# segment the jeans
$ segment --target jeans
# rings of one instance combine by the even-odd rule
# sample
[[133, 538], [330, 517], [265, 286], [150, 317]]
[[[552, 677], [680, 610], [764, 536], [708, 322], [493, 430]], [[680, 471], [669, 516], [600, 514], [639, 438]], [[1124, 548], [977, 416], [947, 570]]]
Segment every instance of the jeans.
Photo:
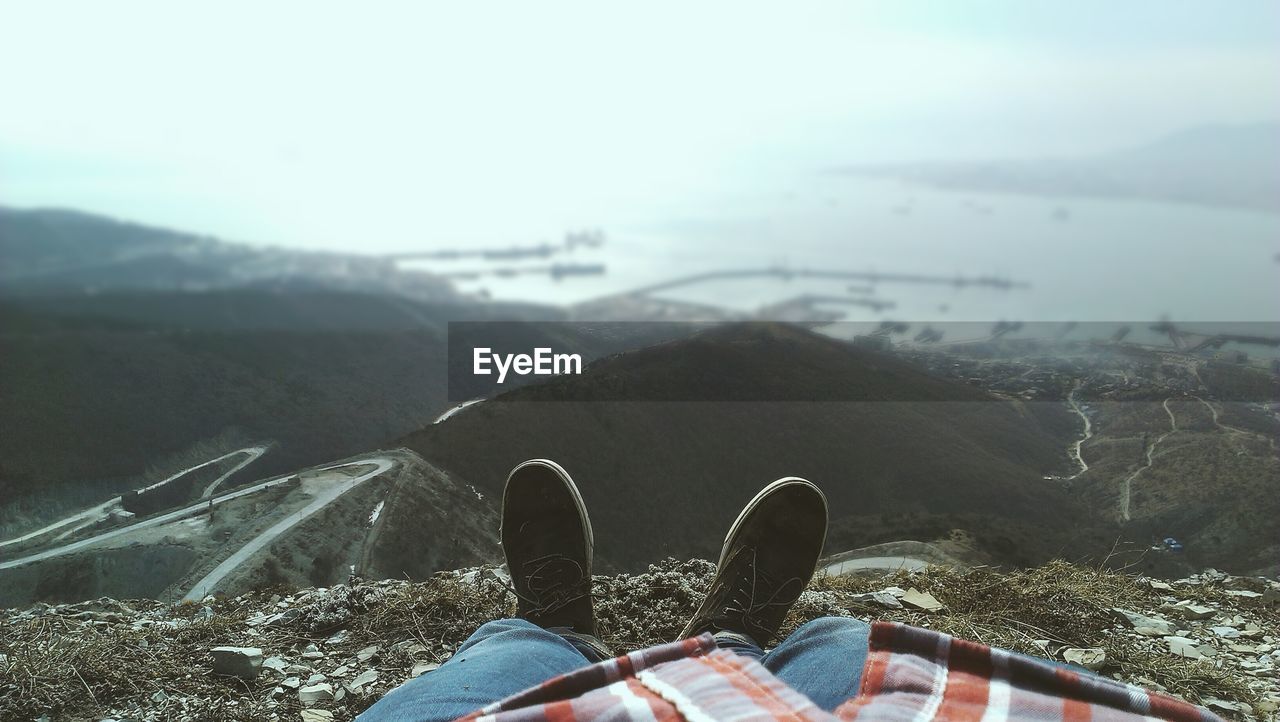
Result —
[[[357, 718], [363, 722], [405, 722], [409, 720], [452, 720], [554, 677], [605, 659], [591, 644], [547, 630], [520, 619], [504, 619], [484, 624], [441, 666], [393, 690]], [[868, 650], [869, 625], [857, 619], [830, 617], [814, 620], [802, 626], [767, 654], [748, 636], [722, 633], [716, 637], [719, 647], [757, 659], [775, 676], [828, 711], [856, 695]]]

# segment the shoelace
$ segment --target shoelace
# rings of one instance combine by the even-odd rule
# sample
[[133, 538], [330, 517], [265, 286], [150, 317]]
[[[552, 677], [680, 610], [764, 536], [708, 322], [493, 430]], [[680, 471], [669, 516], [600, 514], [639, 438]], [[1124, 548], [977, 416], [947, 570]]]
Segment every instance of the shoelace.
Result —
[[[751, 572], [750, 585], [733, 584], [728, 599], [721, 608], [722, 612], [714, 617], [711, 621], [723, 620], [740, 621], [747, 625], [765, 629], [761, 624], [752, 624], [755, 616], [769, 608], [777, 606], [788, 607], [795, 601], [783, 596], [788, 586], [798, 582], [803, 588], [803, 581], [798, 576], [776, 585], [772, 583], [772, 579], [759, 570], [756, 562], [757, 553], [755, 548], [750, 548], [751, 559], [748, 565]], [[756, 602], [757, 589], [762, 586], [767, 590], [772, 586], [772, 592], [764, 601]], [[747, 549], [739, 553], [747, 553]]]
[[588, 596], [587, 585], [581, 584], [585, 578], [585, 570], [578, 561], [559, 554], [553, 554], [529, 560], [522, 565], [529, 595], [522, 594], [513, 586], [512, 591], [519, 599], [532, 605], [529, 614], [539, 615], [552, 613], [578, 600]]

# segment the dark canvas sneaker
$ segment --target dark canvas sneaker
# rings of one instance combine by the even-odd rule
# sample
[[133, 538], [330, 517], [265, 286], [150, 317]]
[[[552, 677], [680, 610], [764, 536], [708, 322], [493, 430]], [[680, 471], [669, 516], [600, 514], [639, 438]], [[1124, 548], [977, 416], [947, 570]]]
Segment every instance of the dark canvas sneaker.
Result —
[[566, 471], [553, 461], [536, 459], [521, 463], [512, 470], [506, 482], [502, 507], [501, 541], [518, 603], [518, 616], [544, 628], [564, 628], [580, 634], [595, 636], [596, 629], [591, 597], [591, 567], [593, 551], [593, 533], [580, 493]]
[[790, 608], [812, 578], [825, 541], [828, 515], [825, 497], [819, 488], [807, 480], [791, 477], [770, 483], [748, 503], [732, 525], [725, 541], [708, 595], [690, 623], [681, 634], [681, 639], [707, 632], [728, 632], [747, 635], [763, 647], [775, 637]]

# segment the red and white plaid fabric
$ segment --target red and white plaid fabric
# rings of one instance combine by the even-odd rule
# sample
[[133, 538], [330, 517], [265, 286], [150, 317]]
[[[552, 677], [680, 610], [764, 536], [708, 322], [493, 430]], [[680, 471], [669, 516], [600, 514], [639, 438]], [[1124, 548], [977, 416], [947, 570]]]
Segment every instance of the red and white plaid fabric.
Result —
[[1040, 661], [935, 632], [888, 622], [875, 622], [859, 694], [828, 714], [773, 676], [758, 662], [717, 648], [710, 635], [642, 650], [564, 675], [468, 715], [465, 720], [529, 721], [612, 720], [856, 720], [997, 722], [1001, 720], [1117, 722], [1160, 719], [1178, 722], [1222, 722], [1211, 711], [1172, 698], [1094, 675], [1065, 670]]

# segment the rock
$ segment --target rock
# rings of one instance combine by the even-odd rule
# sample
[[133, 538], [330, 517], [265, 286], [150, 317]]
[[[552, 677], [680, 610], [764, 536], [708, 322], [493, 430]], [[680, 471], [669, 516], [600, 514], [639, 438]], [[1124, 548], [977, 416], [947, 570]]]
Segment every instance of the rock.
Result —
[[1162, 618], [1143, 615], [1135, 612], [1119, 608], [1112, 608], [1113, 612], [1135, 629], [1146, 629], [1158, 632], [1158, 634], [1150, 634], [1146, 636], [1162, 636], [1175, 634], [1176, 627], [1170, 622]]
[[331, 722], [334, 718], [332, 711], [317, 709], [305, 709], [301, 711], [301, 718], [302, 722]]
[[1263, 593], [1261, 593], [1249, 590], [1226, 590], [1225, 594], [1229, 596], [1243, 598], [1249, 598], [1251, 599], [1264, 597]]
[[298, 689], [301, 685], [301, 680], [297, 677], [288, 677], [281, 682], [280, 686], [290, 689]]
[[1241, 704], [1228, 701], [1217, 698], [1207, 698], [1203, 701], [1206, 707], [1219, 709], [1234, 712], [1243, 712]]
[[1173, 587], [1169, 584], [1162, 581], [1152, 579], [1147, 581], [1151, 588], [1158, 591], [1173, 591]]
[[361, 662], [366, 662], [375, 655], [376, 655], [380, 648], [376, 645], [372, 645], [359, 650], [356, 654], [357, 659]]
[[1104, 650], [1100, 648], [1068, 648], [1063, 651], [1063, 658], [1069, 663], [1078, 665], [1090, 670], [1097, 671], [1106, 666], [1107, 658]]
[[1211, 618], [1217, 611], [1209, 607], [1194, 604], [1189, 601], [1183, 601], [1175, 604], [1166, 604], [1161, 607], [1162, 611], [1179, 614], [1184, 618], [1194, 620]]
[[943, 604], [930, 594], [921, 592], [912, 586], [901, 598], [901, 602], [907, 606], [926, 611], [936, 611], [943, 608]]
[[902, 608], [902, 603], [893, 595], [887, 592], [879, 592], [864, 593], [855, 595], [850, 598], [851, 603], [855, 604], [870, 605], [875, 605], [886, 608], [897, 609]]
[[350, 672], [350, 667], [347, 665], [342, 665], [330, 672], [330, 676], [337, 677], [342, 677], [346, 675]]
[[253, 679], [257, 677], [261, 669], [263, 662], [262, 649], [253, 647], [238, 647], [225, 646], [212, 648], [211, 652], [213, 659], [213, 673], [239, 677], [245, 679]]
[[1140, 635], [1150, 637], [1159, 637], [1172, 634], [1177, 631], [1171, 625], [1167, 628], [1139, 627], [1135, 627], [1133, 631]]
[[299, 610], [295, 608], [288, 608], [281, 612], [271, 616], [264, 621], [261, 625], [271, 628], [278, 628], [287, 626], [297, 619], [300, 614]]
[[378, 680], [378, 671], [369, 669], [359, 675], [346, 685], [353, 692], [358, 691], [364, 686]]
[[325, 653], [318, 651], [306, 651], [301, 654], [301, 657], [305, 659], [321, 659], [325, 657]]
[[262, 666], [278, 673], [284, 674], [289, 665], [283, 658], [276, 656], [272, 656], [263, 661]]
[[1214, 626], [1209, 629], [1216, 635], [1223, 638], [1235, 638], [1240, 636], [1240, 632], [1236, 628], [1229, 626]]
[[307, 681], [307, 685], [315, 685], [327, 681], [326, 675], [319, 673], [315, 673], [309, 677]]
[[437, 669], [440, 665], [437, 663], [419, 663], [414, 665], [410, 673], [410, 677], [416, 677], [433, 670]]
[[340, 644], [348, 638], [348, 631], [344, 628], [334, 634], [325, 641], [325, 645], [335, 645]]
[[332, 700], [334, 696], [333, 687], [327, 683], [320, 683], [320, 684], [305, 686], [300, 689], [298, 693], [299, 701], [304, 705], [311, 705]]
[[1179, 636], [1169, 636], [1164, 638], [1168, 645], [1170, 652], [1175, 655], [1193, 659], [1197, 659], [1214, 656], [1215, 651], [1210, 645], [1203, 645], [1195, 640]]

